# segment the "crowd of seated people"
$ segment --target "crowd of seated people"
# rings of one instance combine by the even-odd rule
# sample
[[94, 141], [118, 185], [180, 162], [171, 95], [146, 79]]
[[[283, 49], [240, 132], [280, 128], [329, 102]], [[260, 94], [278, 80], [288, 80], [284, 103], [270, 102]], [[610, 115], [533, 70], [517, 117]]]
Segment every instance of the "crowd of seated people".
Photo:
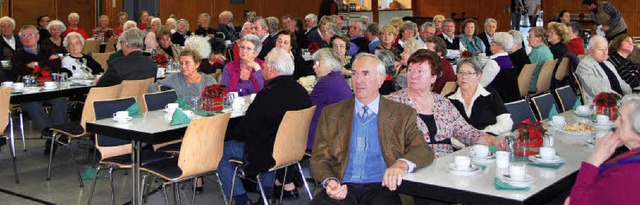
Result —
[[[0, 17], [0, 59], [12, 61], [13, 68], [7, 72], [0, 68], [0, 80], [18, 80], [25, 75], [30, 75], [37, 66], [46, 66], [53, 72], [66, 72], [72, 78], [88, 78], [102, 73], [96, 86], [111, 86], [126, 80], [154, 78], [162, 55], [169, 61], [180, 63], [180, 73], [158, 80], [149, 87], [149, 92], [159, 91], [159, 86], [171, 87], [181, 95], [191, 98], [198, 97], [205, 87], [214, 84], [224, 85], [231, 92], [238, 92], [239, 96], [257, 95], [258, 102], [282, 102], [274, 97], [290, 90], [304, 101], [285, 106], [289, 110], [317, 105], [312, 121], [307, 148], [317, 160], [331, 153], [316, 153], [314, 142], [319, 138], [323, 146], [332, 146], [323, 130], [330, 122], [323, 122], [323, 108], [335, 112], [339, 108], [333, 105], [353, 99], [357, 107], [364, 98], [385, 107], [390, 103], [399, 103], [410, 109], [408, 121], [415, 124], [415, 136], [426, 150], [431, 150], [430, 158], [443, 156], [462, 146], [485, 144], [503, 148], [505, 143], [495, 136], [510, 132], [513, 122], [503, 103], [520, 100], [523, 95], [536, 93], [542, 67], [548, 61], [565, 57], [569, 54], [582, 57], [573, 70], [582, 86], [583, 103], [588, 104], [601, 92], [613, 92], [622, 96], [631, 93], [632, 88], [640, 86], [640, 66], [629, 57], [638, 50], [629, 34], [618, 34], [610, 43], [605, 37], [593, 36], [585, 47], [580, 23], [568, 21], [556, 22], [528, 29], [526, 47], [521, 31], [499, 31], [496, 19], [490, 18], [480, 25], [476, 19], [466, 19], [456, 27], [456, 20], [439, 15], [421, 25], [395, 18], [388, 24], [378, 24], [366, 18], [348, 22], [336, 15], [326, 15], [320, 18], [312, 13], [300, 18], [291, 15], [262, 17], [254, 14], [235, 31], [233, 14], [229, 11], [219, 12], [217, 25], [210, 26], [211, 16], [207, 13], [198, 14], [197, 29], [191, 32], [188, 19], [172, 16], [164, 23], [144, 10], [138, 23], [129, 20], [126, 12], [118, 13], [115, 28], [110, 27], [109, 16], [99, 16], [98, 25], [90, 34], [77, 25], [81, 17], [75, 12], [69, 13], [67, 23], [47, 16], [38, 17], [36, 26], [24, 26], [15, 34], [15, 20], [10, 17]], [[47, 127], [66, 121], [66, 100], [61, 97], [44, 102], [30, 102], [21, 104], [44, 135], [51, 135]], [[118, 48], [107, 62], [109, 68], [103, 68], [91, 55], [82, 52], [87, 39], [106, 41], [116, 37]], [[241, 135], [224, 145], [234, 147], [234, 152], [254, 145], [255, 132], [272, 128], [248, 125], [243, 121], [233, 125], [247, 130], [229, 132]], [[517, 79], [525, 64], [536, 64], [525, 94], [519, 93]], [[315, 76], [317, 83], [311, 92], [300, 92], [299, 87], [285, 87], [305, 76]], [[264, 110], [254, 110], [269, 105], [259, 104], [248, 110], [249, 121], [262, 120]], [[324, 178], [326, 194], [335, 199], [332, 192], [343, 188], [332, 186], [340, 179]], [[291, 183], [283, 184], [286, 197], [298, 197]], [[458, 85], [451, 93], [439, 94], [447, 82], [454, 82]], [[373, 78], [364, 71], [372, 65], [382, 66], [382, 73], [377, 66]], [[241, 189], [234, 197], [240, 202], [247, 202], [246, 194]], [[43, 104], [53, 105], [53, 113], [41, 113]], [[264, 180], [269, 183], [283, 181], [280, 175], [265, 175], [277, 180]], [[583, 188], [571, 193], [576, 199], [589, 189]], [[604, 160], [598, 159], [582, 167], [600, 166]], [[626, 112], [637, 107], [636, 102], [624, 108]], [[366, 91], [379, 97], [357, 96]], [[383, 111], [376, 107], [370, 110], [379, 116]], [[351, 108], [351, 112], [361, 113], [363, 108]], [[261, 137], [274, 137], [267, 133], [260, 133]], [[225, 153], [242, 158], [243, 154]], [[279, 118], [285, 112], [278, 107]], [[144, 52], [154, 53], [151, 59]], [[209, 74], [220, 73], [217, 79]], [[224, 192], [228, 193], [230, 188], [225, 185]], [[380, 84], [366, 84], [367, 80]]]

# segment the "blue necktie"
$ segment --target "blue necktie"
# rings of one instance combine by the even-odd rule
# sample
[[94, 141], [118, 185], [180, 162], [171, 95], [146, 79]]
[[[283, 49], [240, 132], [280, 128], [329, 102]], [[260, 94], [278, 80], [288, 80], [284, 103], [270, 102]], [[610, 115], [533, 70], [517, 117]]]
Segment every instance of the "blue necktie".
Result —
[[368, 106], [363, 106], [362, 109], [363, 107], [362, 119], [366, 119], [367, 118], [369, 113], [368, 112], [369, 109]]

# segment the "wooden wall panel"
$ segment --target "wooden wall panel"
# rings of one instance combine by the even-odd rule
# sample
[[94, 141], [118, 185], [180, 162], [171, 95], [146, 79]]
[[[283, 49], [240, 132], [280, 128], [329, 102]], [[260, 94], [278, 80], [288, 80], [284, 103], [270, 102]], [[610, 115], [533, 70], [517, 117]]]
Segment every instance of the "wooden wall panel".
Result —
[[[481, 26], [487, 18], [495, 18], [498, 23], [498, 31], [505, 31], [510, 29], [510, 14], [504, 12], [504, 8], [510, 6], [510, 2], [503, 0], [449, 0], [445, 1], [423, 0], [413, 0], [413, 10], [414, 16], [427, 17], [432, 17], [438, 14], [444, 15], [446, 17], [451, 17], [452, 12], [456, 13], [455, 17], [460, 18], [462, 12], [465, 12], [465, 17], [476, 17]], [[481, 32], [482, 28], [480, 28]]]
[[11, 6], [10, 14], [14, 14], [10, 16], [13, 17], [16, 22], [16, 28], [15, 33], [17, 34], [20, 28], [24, 25], [35, 25], [37, 16], [41, 15], [46, 14], [50, 15], [52, 19], [56, 19], [55, 6], [55, 0], [43, 0], [21, 1], [11, 1], [12, 8]]
[[64, 22], [68, 27], [68, 14], [72, 12], [78, 13], [80, 17], [79, 25], [78, 26], [82, 28], [90, 35], [92, 30], [96, 27], [96, 0], [56, 0], [56, 17], [51, 17], [56, 18]]
[[[628, 26], [628, 30], [629, 34], [637, 36], [640, 35], [640, 25], [638, 21], [640, 18], [640, 1], [634, 0], [607, 0], [610, 2], [621, 12], [624, 19]], [[582, 13], [586, 14], [590, 13], [582, 4], [581, 6], [581, 1], [574, 1], [542, 0], [544, 7], [544, 21], [547, 22], [556, 16], [561, 10], [565, 9], [574, 14]]]
[[[118, 23], [117, 15], [123, 8], [122, 1], [120, 0], [102, 0], [100, 3], [100, 15], [105, 15], [109, 16], [110, 23], [110, 27], [114, 28], [117, 27]], [[113, 6], [112, 1], [116, 1], [116, 6], [114, 9]], [[128, 18], [132, 20], [132, 17]]]
[[8, 13], [4, 14], [14, 18], [16, 22], [16, 34], [21, 26], [30, 24], [35, 26], [37, 16], [47, 14], [53, 19], [58, 19], [62, 21], [67, 25], [67, 17], [70, 12], [76, 12], [81, 16], [79, 26], [89, 32], [95, 27], [96, 23], [95, 17], [96, 15], [95, 9], [96, 7], [95, 0], [31, 0], [27, 1], [23, 0], [5, 0], [5, 4], [9, 7]]

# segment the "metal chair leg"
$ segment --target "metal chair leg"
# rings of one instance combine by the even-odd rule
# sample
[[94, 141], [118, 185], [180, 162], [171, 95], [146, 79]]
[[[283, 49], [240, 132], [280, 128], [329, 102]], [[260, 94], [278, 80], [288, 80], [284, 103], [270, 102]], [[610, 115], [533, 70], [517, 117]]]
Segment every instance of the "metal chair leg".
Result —
[[262, 183], [260, 179], [260, 175], [259, 173], [256, 177], [258, 184], [260, 190], [261, 196], [265, 205], [268, 205], [269, 204], [265, 193], [263, 188]]
[[113, 184], [113, 166], [111, 166], [109, 170], [109, 177], [111, 193], [112, 205], [115, 205], [115, 192]]
[[94, 192], [97, 181], [98, 175], [101, 170], [102, 166], [98, 165], [96, 169], [96, 175], [93, 180], [92, 182], [91, 189], [90, 188], [88, 203], [86, 204], [91, 205], [92, 203], [92, 199]]
[[57, 135], [56, 137], [55, 132], [52, 136], [51, 140], [50, 149], [49, 158], [48, 169], [47, 180], [50, 180], [51, 177], [52, 161], [53, 154], [55, 142], [57, 139]]
[[197, 203], [195, 202], [196, 196], [196, 190], [198, 177], [195, 177], [193, 180], [193, 189], [192, 200], [192, 204], [194, 205]]
[[165, 200], [165, 204], [166, 204], [168, 205], [169, 203], [168, 195], [166, 191], [166, 184], [163, 184], [162, 186], [164, 198]]
[[[222, 183], [218, 173], [216, 171], [215, 173], [217, 180], [217, 181], [219, 185], [221, 195], [224, 201], [225, 205], [228, 205], [232, 202], [228, 202], [224, 194], [222, 186]], [[235, 175], [234, 173], [234, 177], [235, 179]]]
[[179, 199], [180, 201], [179, 196], [178, 183], [174, 183], [173, 185], [174, 193], [174, 204], [178, 205], [179, 203]]
[[142, 189], [140, 193], [142, 195], [141, 199], [142, 198], [144, 202], [145, 198], [145, 188], [147, 187], [145, 181], [146, 183], [146, 177], [147, 179], [148, 175], [144, 175], [142, 176], [141, 187], [142, 185], [141, 189]]
[[301, 177], [306, 190], [310, 200], [314, 199], [313, 198], [312, 193], [311, 193], [309, 188], [308, 185], [307, 181], [305, 179], [303, 171], [301, 166], [299, 162], [296, 163]]
[[21, 111], [19, 115], [20, 121], [20, 129], [21, 137], [23, 145], [23, 150], [24, 152], [28, 151], [26, 149], [26, 145], [24, 129], [24, 124], [23, 115]]
[[[76, 159], [74, 150], [71, 144], [69, 143], [67, 146], [69, 147], [73, 161], [73, 164], [76, 170], [80, 185], [80, 187], [82, 187], [84, 186], [81, 173], [80, 174], [79, 168], [77, 164], [77, 160]], [[56, 142], [54, 141], [53, 141], [52, 144]]]
[[15, 153], [15, 147], [11, 146], [9, 146], [10, 155], [13, 167], [14, 174], [15, 178], [16, 184], [20, 184], [19, 179], [17, 168], [17, 164], [16, 163], [17, 159]]
[[282, 205], [283, 196], [285, 184], [287, 183], [286, 180], [288, 170], [288, 166], [286, 166], [284, 171], [284, 175], [283, 180], [281, 183], [282, 184], [281, 189], [281, 190], [278, 203], [280, 205]]
[[238, 167], [238, 165], [236, 165], [234, 169], [234, 171], [232, 177], [232, 181], [230, 193], [228, 197], [229, 197], [229, 204], [233, 204], [233, 195], [234, 197], [233, 193], [235, 185], [236, 178]]

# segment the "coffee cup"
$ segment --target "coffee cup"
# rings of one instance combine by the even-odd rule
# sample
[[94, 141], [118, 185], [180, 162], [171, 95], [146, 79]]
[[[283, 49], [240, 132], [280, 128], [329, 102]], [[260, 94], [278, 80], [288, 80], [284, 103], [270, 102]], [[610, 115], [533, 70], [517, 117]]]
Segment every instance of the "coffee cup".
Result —
[[11, 81], [5, 81], [3, 82], [2, 82], [1, 86], [5, 88], [7, 87], [11, 87], [13, 86], [13, 82]]
[[552, 147], [540, 147], [539, 149], [539, 153], [542, 159], [549, 160], [551, 160], [555, 158], [556, 154], [556, 152], [554, 148]]
[[55, 87], [55, 82], [51, 81], [48, 81], [44, 82], [44, 87], [48, 89], [56, 88]]
[[166, 68], [159, 67], [157, 70], [157, 77], [160, 78], [165, 76]]
[[454, 161], [454, 162], [456, 169], [467, 170], [471, 168], [471, 161], [469, 157], [465, 156], [455, 156]]
[[172, 112], [179, 107], [179, 104], [177, 103], [168, 103], [165, 107], [166, 110], [170, 112]]
[[509, 166], [509, 174], [511, 179], [517, 180], [521, 180], [525, 178], [526, 172], [526, 166], [524, 165], [513, 165], [513, 164]]
[[12, 88], [16, 90], [22, 90], [24, 88], [25, 84], [22, 82], [16, 82], [12, 84]]
[[129, 117], [129, 112], [127, 111], [119, 111], [113, 114], [113, 118], [118, 121], [123, 121], [128, 119]]
[[237, 92], [229, 92], [228, 95], [229, 100], [232, 104], [237, 98], [238, 100], [239, 94], [238, 92]]
[[605, 115], [597, 115], [596, 117], [596, 121], [598, 124], [602, 124], [610, 122], [609, 121], [609, 117]]
[[508, 168], [510, 161], [510, 153], [506, 151], [497, 151], [496, 154], [496, 166], [499, 168]]
[[257, 94], [254, 93], [250, 95], [250, 100], [253, 102]]
[[553, 123], [557, 125], [560, 125], [565, 124], [566, 120], [565, 122], [565, 117], [561, 116], [553, 116], [552, 119]]
[[489, 155], [490, 151], [489, 152], [489, 147], [486, 145], [475, 145], [470, 148], [471, 154], [472, 152], [475, 157], [485, 157]]

